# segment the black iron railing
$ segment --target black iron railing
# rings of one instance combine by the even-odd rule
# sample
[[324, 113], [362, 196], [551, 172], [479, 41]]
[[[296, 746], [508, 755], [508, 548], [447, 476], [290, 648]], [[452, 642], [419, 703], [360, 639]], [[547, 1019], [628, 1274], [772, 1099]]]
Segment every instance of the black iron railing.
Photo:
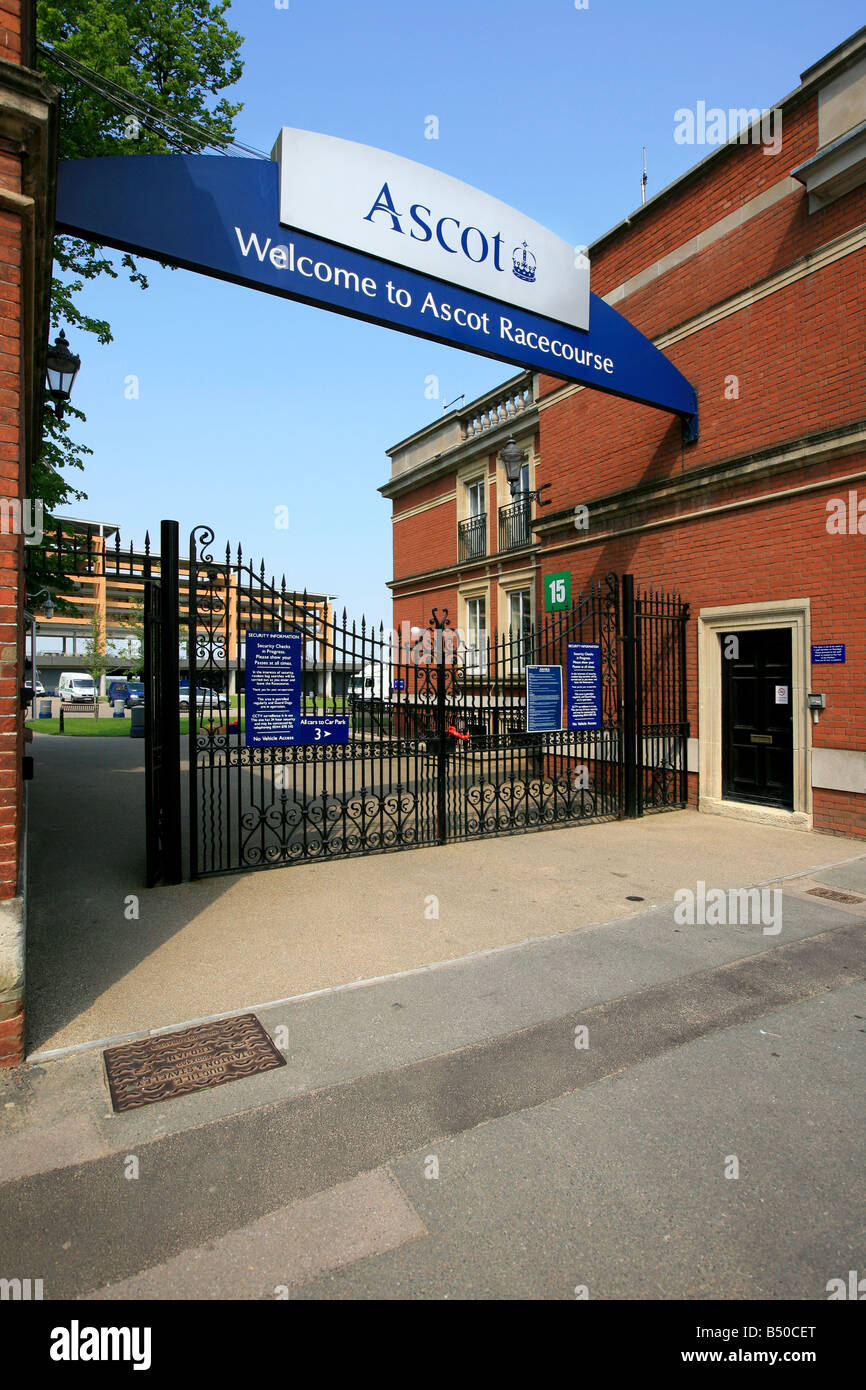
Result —
[[460, 562], [483, 557], [487, 554], [486, 535], [487, 519], [486, 512], [461, 521], [458, 525], [458, 539], [459, 543], [458, 558]]
[[499, 508], [499, 552], [526, 546], [531, 543], [532, 537], [530, 526], [530, 505], [527, 500], [520, 499]]

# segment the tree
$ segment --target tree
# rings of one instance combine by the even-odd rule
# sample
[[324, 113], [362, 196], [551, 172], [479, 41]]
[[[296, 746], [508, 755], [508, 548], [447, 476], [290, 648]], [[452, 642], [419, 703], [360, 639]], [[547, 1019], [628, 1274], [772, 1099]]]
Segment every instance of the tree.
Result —
[[91, 612], [89, 623], [90, 635], [86, 641], [83, 654], [83, 664], [92, 678], [97, 690], [97, 696], [95, 704], [95, 717], [98, 717], [99, 707], [98, 699], [100, 683], [106, 672], [107, 660], [105, 636], [102, 616], [100, 611], [95, 605]]
[[[145, 667], [145, 622], [143, 601], [137, 602], [131, 601], [125, 615], [120, 620], [123, 626], [130, 629], [131, 635], [127, 640], [126, 652], [121, 654], [127, 663], [127, 668], [130, 675], [140, 679]], [[178, 631], [180, 645], [188, 651], [189, 640], [188, 627], [183, 622], [179, 622]]]
[[145, 648], [144, 637], [145, 627], [143, 602], [131, 601], [127, 612], [120, 620], [123, 626], [130, 629], [132, 635], [127, 639], [126, 652], [121, 654], [126, 664], [128, 675], [140, 680], [145, 664]]
[[[58, 155], [63, 159], [139, 153], [190, 152], [230, 141], [241, 105], [215, 96], [240, 79], [242, 36], [227, 26], [228, 0], [37, 0], [37, 36], [55, 52], [40, 51], [40, 67], [62, 92]], [[85, 283], [104, 275], [118, 278], [117, 257], [95, 244], [62, 234], [54, 239], [55, 277], [52, 283], [51, 323], [94, 335], [102, 344], [112, 341], [111, 325], [81, 308], [80, 295]], [[90, 448], [71, 439], [68, 419], [60, 421], [46, 408], [44, 445], [31, 482], [32, 495], [43, 499], [46, 511], [87, 496], [63, 476], [63, 470], [81, 469]], [[121, 88], [184, 124], [181, 134], [158, 114], [132, 114], [114, 88]], [[146, 289], [148, 281], [131, 254], [122, 254], [119, 264], [133, 282]], [[86, 416], [70, 404], [66, 414], [83, 422]], [[96, 71], [98, 77], [90, 78], [77, 65]]]

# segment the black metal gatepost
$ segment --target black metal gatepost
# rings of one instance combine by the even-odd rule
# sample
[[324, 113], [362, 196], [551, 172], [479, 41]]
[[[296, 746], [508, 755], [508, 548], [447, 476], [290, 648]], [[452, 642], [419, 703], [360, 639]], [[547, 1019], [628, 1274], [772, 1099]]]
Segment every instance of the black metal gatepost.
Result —
[[624, 813], [627, 818], [636, 818], [639, 814], [638, 792], [639, 704], [637, 686], [639, 664], [636, 651], [640, 641], [635, 622], [634, 577], [626, 573], [622, 578], [622, 613], [623, 679], [622, 754], [624, 789]]
[[179, 673], [179, 524], [172, 520], [162, 520], [161, 525], [161, 549], [160, 572], [161, 604], [159, 692], [162, 756], [163, 760], [160, 829], [162, 841], [162, 877], [168, 883], [179, 883], [183, 878], [182, 864]]
[[179, 585], [178, 522], [164, 519], [161, 523], [161, 549], [158, 578], [154, 572], [154, 561], [147, 546], [141, 574], [144, 590], [144, 648], [146, 880], [149, 888], [159, 880], [172, 884], [182, 882], [182, 838], [179, 696]]
[[438, 844], [445, 844], [447, 840], [448, 740], [446, 732], [446, 680], [447, 674], [445, 632], [449, 630], [448, 609], [444, 610], [441, 619], [435, 607], [432, 614], [432, 630], [434, 634], [434, 655], [437, 670], [436, 689], [436, 724], [434, 737], [436, 762], [436, 836]]
[[146, 885], [152, 888], [162, 875], [162, 839], [160, 809], [162, 798], [163, 752], [161, 735], [162, 711], [160, 672], [161, 664], [161, 589], [151, 576], [151, 559], [148, 552], [144, 564], [143, 625], [144, 667], [143, 665], [145, 736], [145, 831]]

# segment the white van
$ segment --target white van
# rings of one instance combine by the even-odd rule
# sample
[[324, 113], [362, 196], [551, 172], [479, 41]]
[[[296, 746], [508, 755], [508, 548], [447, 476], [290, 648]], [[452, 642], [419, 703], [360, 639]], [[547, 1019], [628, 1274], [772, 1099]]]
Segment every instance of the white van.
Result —
[[98, 698], [93, 678], [88, 674], [66, 672], [61, 674], [58, 686], [58, 694], [62, 700], [69, 702], [93, 702]]
[[353, 675], [349, 689], [350, 699], [354, 701], [377, 699], [388, 699], [390, 694], [389, 679], [389, 668], [382, 663], [373, 662], [363, 666], [361, 671]]

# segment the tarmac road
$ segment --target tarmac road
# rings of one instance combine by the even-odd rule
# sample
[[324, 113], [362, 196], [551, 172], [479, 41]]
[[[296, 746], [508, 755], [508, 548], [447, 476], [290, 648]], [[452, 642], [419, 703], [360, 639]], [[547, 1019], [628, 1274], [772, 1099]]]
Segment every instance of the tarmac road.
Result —
[[[678, 927], [670, 904], [627, 920], [264, 1011], [259, 1015], [273, 1035], [286, 1028], [288, 1065], [276, 1072], [115, 1117], [109, 1112], [99, 1052], [78, 1053], [4, 1080], [8, 1109], [0, 1158], [0, 1276], [43, 1277], [46, 1298], [551, 1298], [827, 1299], [827, 1282], [866, 1265], [866, 1207], [863, 1196], [866, 1024], [866, 858], [815, 876], [858, 900], [844, 904], [810, 895], [811, 877], [786, 884], [782, 933], [768, 937], [759, 926]], [[127, 1177], [130, 1155], [138, 1160], [138, 1178]], [[582, 1025], [589, 1045], [575, 1046]]]

